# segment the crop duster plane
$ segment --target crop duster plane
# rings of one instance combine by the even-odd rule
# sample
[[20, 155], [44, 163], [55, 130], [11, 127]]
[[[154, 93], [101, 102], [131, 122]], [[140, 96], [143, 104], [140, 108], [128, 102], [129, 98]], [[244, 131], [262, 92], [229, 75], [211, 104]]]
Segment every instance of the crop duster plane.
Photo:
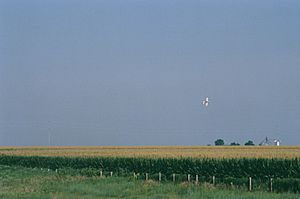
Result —
[[202, 101], [202, 103], [205, 107], [209, 107], [208, 106], [210, 102], [208, 97], [206, 97], [205, 100]]

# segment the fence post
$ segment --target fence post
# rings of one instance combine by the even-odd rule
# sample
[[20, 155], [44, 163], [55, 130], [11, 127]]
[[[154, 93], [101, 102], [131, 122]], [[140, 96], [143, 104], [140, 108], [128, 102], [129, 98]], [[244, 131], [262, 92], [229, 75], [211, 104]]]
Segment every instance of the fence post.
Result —
[[113, 176], [113, 172], [111, 170], [110, 174], [111, 178]]
[[161, 182], [161, 172], [159, 172], [159, 182]]
[[251, 191], [252, 191], [252, 179], [253, 178], [249, 177], [249, 185], [248, 190]]
[[274, 191], [273, 190], [273, 178], [270, 178], [270, 192]]
[[148, 181], [148, 174], [147, 172], [145, 177], [146, 181]]
[[196, 175], [195, 183], [197, 186], [199, 182], [198, 175]]
[[175, 174], [173, 174], [173, 182], [175, 182]]
[[212, 177], [213, 185], [215, 185], [215, 176]]
[[188, 174], [187, 177], [188, 182], [190, 182], [191, 178], [190, 180], [190, 174]]
[[100, 177], [104, 176], [103, 175], [103, 173], [101, 169], [100, 170]]

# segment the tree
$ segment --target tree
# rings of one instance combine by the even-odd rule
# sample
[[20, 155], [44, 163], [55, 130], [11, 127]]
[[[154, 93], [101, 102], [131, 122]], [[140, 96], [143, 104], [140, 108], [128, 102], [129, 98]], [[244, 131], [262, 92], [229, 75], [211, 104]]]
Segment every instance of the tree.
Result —
[[246, 146], [254, 146], [256, 144], [252, 143], [254, 142], [250, 140], [246, 142], [245, 145]]
[[239, 146], [241, 144], [233, 142], [229, 145], [234, 146]]
[[224, 145], [224, 140], [222, 139], [217, 139], [215, 142], [216, 147], [217, 146], [221, 146]]

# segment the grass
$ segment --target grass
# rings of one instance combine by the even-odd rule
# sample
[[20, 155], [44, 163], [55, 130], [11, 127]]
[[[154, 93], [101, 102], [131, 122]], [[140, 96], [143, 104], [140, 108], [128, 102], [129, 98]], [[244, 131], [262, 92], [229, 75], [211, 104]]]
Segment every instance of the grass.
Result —
[[300, 146], [224, 146], [214, 147], [216, 146], [132, 146], [110, 146], [72, 147], [53, 146], [51, 147], [0, 147], [0, 154], [10, 155], [33, 156], [63, 156], [100, 157], [98, 156], [105, 157], [148, 157], [155, 158], [159, 157], [176, 158], [186, 157], [201, 158], [295, 158], [300, 157]]
[[7, 199], [23, 198], [38, 199], [49, 198], [53, 199], [82, 198], [88, 199], [97, 198], [168, 198], [177, 199], [175, 198], [219, 199], [278, 199], [300, 199], [299, 195], [288, 193], [282, 193], [280, 194], [264, 192], [249, 192], [239, 189], [233, 189], [229, 190], [214, 187], [209, 184], [203, 184], [199, 186], [186, 183], [159, 183], [151, 180], [146, 182], [142, 180], [136, 180], [126, 177], [109, 177], [105, 178], [93, 177], [89, 177], [77, 175], [73, 176], [66, 174], [58, 174], [54, 171], [49, 171], [46, 169], [35, 169], [19, 167], [0, 166], [0, 198]]

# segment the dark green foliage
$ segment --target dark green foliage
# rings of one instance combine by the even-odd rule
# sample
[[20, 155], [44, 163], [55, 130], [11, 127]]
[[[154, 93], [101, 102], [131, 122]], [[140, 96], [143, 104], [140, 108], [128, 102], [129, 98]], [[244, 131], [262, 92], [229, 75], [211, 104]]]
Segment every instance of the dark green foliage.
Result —
[[[101, 169], [105, 172], [113, 171], [114, 174], [139, 173], [147, 173], [156, 175], [160, 172], [168, 178], [174, 173], [187, 175], [187, 174], [203, 176], [215, 176], [218, 178], [234, 177], [235, 178], [246, 178], [250, 176], [257, 179], [265, 179], [269, 177], [280, 178], [300, 178], [300, 159], [245, 159], [207, 159], [185, 158], [178, 159], [164, 158], [151, 159], [149, 158], [123, 158], [101, 157], [88, 158], [76, 157], [48, 157], [32, 156], [28, 157], [22, 156], [14, 156], [0, 155], [0, 164], [5, 165], [15, 165], [27, 167], [48, 168], [53, 170], [60, 168], [87, 169], [86, 173], [90, 173], [87, 175], [93, 175]], [[89, 170], [93, 168], [93, 172]]]
[[229, 177], [225, 178], [217, 179], [217, 183], [219, 184], [220, 183], [228, 184], [228, 185], [232, 184], [234, 186], [243, 187], [241, 186], [247, 187], [249, 180], [248, 178], [240, 178]]
[[[149, 177], [149, 179], [157, 181], [159, 180], [159, 174], [157, 173], [153, 173], [155, 174], [151, 174]], [[161, 182], [166, 182], [168, 180], [166, 175], [162, 173], [161, 174]]]
[[245, 145], [246, 146], [254, 146], [256, 144], [252, 143], [254, 142], [250, 140], [246, 142]]
[[296, 179], [286, 178], [284, 179], [275, 179], [273, 182], [273, 189], [276, 191], [280, 192], [287, 191], [296, 193], [300, 193], [300, 179]]
[[216, 147], [217, 146], [221, 146], [225, 144], [223, 139], [217, 139], [215, 142]]
[[[225, 178], [217, 178], [216, 181], [217, 184], [223, 184], [228, 186], [226, 187], [230, 187], [241, 188], [247, 190], [249, 185], [249, 178], [243, 177], [239, 178], [231, 177], [227, 177]], [[252, 189], [255, 190], [268, 190], [269, 188], [269, 178], [261, 178], [263, 179], [252, 178]]]

